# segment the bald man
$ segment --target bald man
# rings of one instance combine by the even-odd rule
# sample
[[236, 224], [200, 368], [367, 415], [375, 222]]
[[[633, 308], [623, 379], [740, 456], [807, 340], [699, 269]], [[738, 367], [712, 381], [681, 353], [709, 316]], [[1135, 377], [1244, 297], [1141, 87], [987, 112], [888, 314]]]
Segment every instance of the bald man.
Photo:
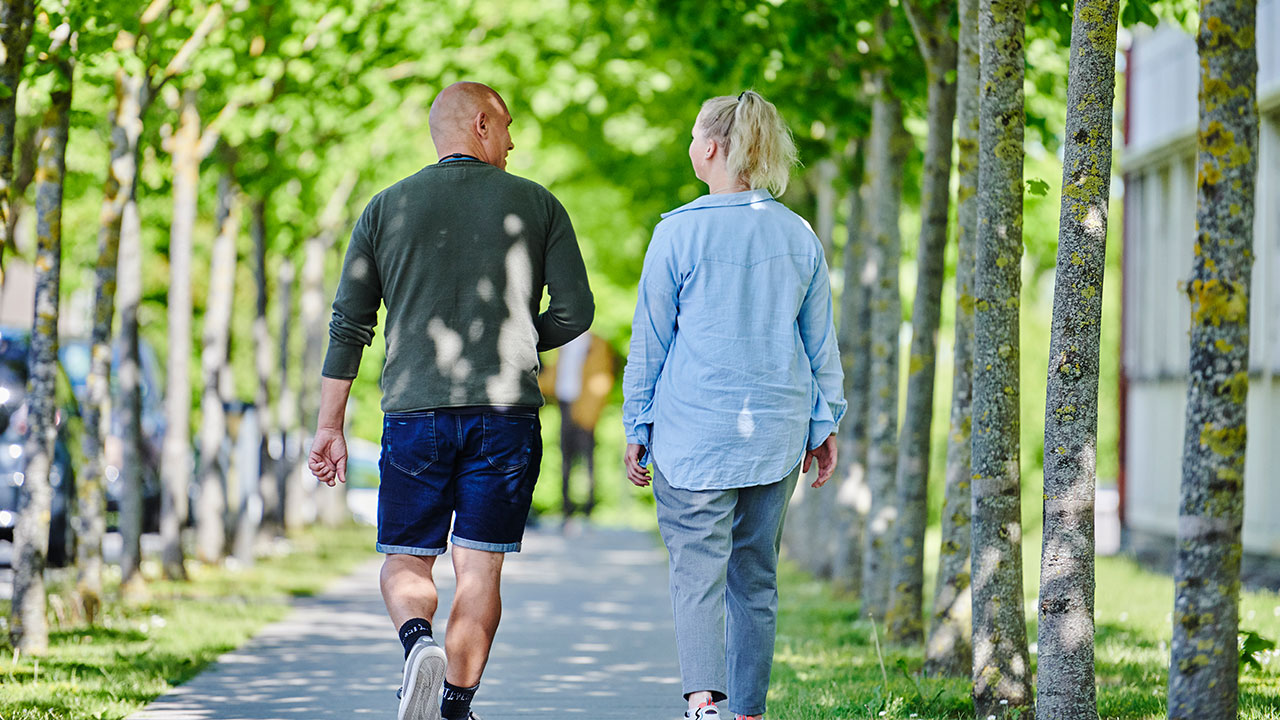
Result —
[[[538, 409], [544, 402], [538, 386], [538, 352], [562, 346], [589, 328], [595, 308], [571, 221], [561, 204], [544, 187], [505, 172], [512, 118], [503, 99], [487, 85], [462, 81], [443, 90], [432, 104], [428, 123], [439, 160], [373, 197], [353, 229], [335, 299], [323, 373], [318, 428], [309, 459], [311, 473], [329, 486], [345, 481], [347, 451], [343, 432], [346, 403], [365, 346], [372, 344], [379, 306], [385, 304], [386, 359], [380, 382], [384, 420], [380, 474], [377, 550], [386, 554], [379, 581], [387, 609], [406, 651], [398, 719], [467, 720], [501, 615], [500, 575], [505, 553], [519, 551], [542, 455]], [[432, 565], [450, 544], [457, 582], [444, 649], [432, 639], [431, 622], [438, 607]], [[549, 309], [539, 313], [544, 286], [549, 294]]]

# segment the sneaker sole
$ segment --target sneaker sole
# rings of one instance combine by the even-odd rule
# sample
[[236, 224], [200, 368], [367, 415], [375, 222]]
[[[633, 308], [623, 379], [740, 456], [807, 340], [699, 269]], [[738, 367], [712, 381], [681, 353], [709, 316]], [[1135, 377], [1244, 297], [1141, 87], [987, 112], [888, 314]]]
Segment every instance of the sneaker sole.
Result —
[[425, 648], [414, 657], [412, 664], [406, 666], [402, 687], [405, 688], [397, 716], [398, 720], [441, 720], [439, 701], [439, 696], [445, 679], [446, 663], [445, 650], [437, 646], [430, 646]]

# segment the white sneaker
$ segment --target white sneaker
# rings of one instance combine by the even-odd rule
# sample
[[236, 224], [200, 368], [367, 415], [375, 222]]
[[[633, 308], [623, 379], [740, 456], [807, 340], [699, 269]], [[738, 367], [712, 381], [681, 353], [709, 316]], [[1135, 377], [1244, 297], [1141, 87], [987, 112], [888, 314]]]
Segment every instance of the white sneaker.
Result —
[[684, 717], [689, 720], [717, 720], [721, 717], [715, 704], [709, 704], [690, 711], [686, 711]]
[[445, 651], [430, 637], [421, 637], [412, 648], [405, 662], [397, 720], [441, 720], [440, 707], [440, 696], [445, 678], [446, 664]]

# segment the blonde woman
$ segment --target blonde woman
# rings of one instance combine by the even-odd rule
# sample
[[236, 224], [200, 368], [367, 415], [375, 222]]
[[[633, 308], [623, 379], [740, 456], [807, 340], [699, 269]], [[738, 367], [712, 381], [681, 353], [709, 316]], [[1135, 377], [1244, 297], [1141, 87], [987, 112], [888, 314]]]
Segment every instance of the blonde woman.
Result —
[[645, 257], [624, 380], [627, 478], [638, 487], [653, 485], [659, 526], [670, 555], [670, 582], [687, 718], [719, 718], [716, 702], [724, 700], [739, 720], [763, 718], [773, 651], [776, 621], [778, 548], [786, 506], [801, 471], [818, 459], [818, 488], [832, 476], [836, 460], [835, 432], [845, 409], [828, 274], [821, 244], [806, 222], [773, 198], [784, 191], [797, 156], [790, 132], [774, 106], [751, 90], [705, 101], [694, 124], [689, 154], [696, 176], [708, 185], [709, 193], [662, 216]]

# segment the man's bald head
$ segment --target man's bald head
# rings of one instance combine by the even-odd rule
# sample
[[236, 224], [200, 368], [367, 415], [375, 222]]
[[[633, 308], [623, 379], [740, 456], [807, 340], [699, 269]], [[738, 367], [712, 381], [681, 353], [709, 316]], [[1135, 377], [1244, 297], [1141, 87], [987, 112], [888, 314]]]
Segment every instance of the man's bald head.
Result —
[[504, 168], [506, 152], [511, 149], [508, 127], [512, 121], [509, 111], [500, 94], [482, 83], [463, 81], [448, 86], [437, 95], [430, 108], [429, 125], [431, 137], [441, 157], [453, 153], [473, 155], [482, 160]]

